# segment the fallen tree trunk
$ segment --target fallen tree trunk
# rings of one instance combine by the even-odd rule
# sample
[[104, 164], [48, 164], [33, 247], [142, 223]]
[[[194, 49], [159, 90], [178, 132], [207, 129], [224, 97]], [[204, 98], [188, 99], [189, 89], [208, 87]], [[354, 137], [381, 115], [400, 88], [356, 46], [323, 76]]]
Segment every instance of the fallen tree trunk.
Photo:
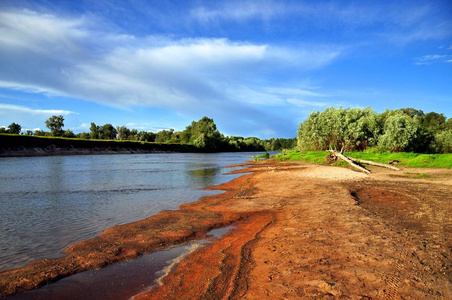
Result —
[[370, 173], [370, 171], [363, 167], [357, 164], [351, 159], [345, 156], [341, 153], [334, 150], [327, 150], [330, 152], [335, 156], [345, 161], [351, 165], [353, 167], [362, 171], [366, 173]]
[[374, 162], [372, 161], [357, 159], [349, 157], [352, 160], [357, 162], [366, 164], [376, 166], [387, 168], [394, 170], [400, 170], [400, 169], [394, 166], [381, 163]]

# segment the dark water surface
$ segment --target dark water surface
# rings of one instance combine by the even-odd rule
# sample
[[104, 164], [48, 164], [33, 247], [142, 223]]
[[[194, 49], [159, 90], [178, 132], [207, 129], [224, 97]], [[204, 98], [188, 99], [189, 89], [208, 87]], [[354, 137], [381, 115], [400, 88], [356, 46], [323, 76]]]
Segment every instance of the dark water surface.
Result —
[[200, 188], [220, 184], [238, 176], [223, 174], [232, 170], [223, 168], [228, 165], [245, 162], [252, 153], [173, 154], [101, 155], [40, 157], [20, 158], [0, 158], [0, 270], [20, 267], [36, 259], [62, 257], [61, 251], [75, 242], [94, 237], [109, 227], [142, 219], [166, 209], [176, 209], [180, 204], [198, 200], [201, 196], [217, 194], [213, 191], [199, 191]]

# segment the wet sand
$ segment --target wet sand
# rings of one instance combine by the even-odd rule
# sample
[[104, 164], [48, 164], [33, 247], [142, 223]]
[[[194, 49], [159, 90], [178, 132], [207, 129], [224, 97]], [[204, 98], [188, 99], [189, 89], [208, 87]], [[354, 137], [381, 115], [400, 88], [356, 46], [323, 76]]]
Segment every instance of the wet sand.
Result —
[[135, 299], [417, 299], [452, 299], [452, 275], [451, 271], [452, 233], [452, 178], [450, 170], [422, 169], [422, 173], [430, 174], [431, 180], [410, 178], [418, 170], [406, 169], [411, 174], [373, 168], [370, 176], [343, 168], [320, 166], [302, 163], [278, 163], [267, 161], [255, 164], [242, 171], [251, 173], [211, 189], [222, 189], [225, 193], [203, 198], [197, 202], [182, 205], [179, 211], [168, 211], [137, 222], [108, 229], [97, 238], [78, 243], [66, 249], [66, 258], [36, 262], [24, 268], [0, 273], [0, 292], [5, 296], [31, 289], [84, 270], [94, 269], [123, 260], [132, 259], [144, 253], [188, 240], [200, 238], [211, 229], [235, 223], [236, 228], [211, 244], [194, 252], [176, 266], [157, 286], [137, 295]]

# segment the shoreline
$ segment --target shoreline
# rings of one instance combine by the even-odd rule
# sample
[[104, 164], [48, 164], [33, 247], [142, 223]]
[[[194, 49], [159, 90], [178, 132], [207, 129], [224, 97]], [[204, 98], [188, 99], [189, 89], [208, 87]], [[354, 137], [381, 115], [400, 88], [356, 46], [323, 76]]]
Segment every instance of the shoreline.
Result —
[[[240, 185], [247, 174], [217, 186], [205, 188], [208, 190], [220, 190], [225, 192], [217, 195], [201, 197], [198, 201], [180, 205], [178, 210], [167, 210], [141, 220], [108, 228], [95, 238], [81, 241], [67, 247], [64, 251], [65, 256], [60, 258], [38, 260], [19, 268], [0, 271], [0, 298], [13, 295], [41, 287], [71, 275], [90, 270], [97, 269], [125, 260], [130, 260], [151, 252], [205, 237], [206, 233], [213, 229], [224, 227], [250, 217], [254, 213], [238, 213], [210, 211], [209, 207], [214, 206], [230, 196], [234, 189], [234, 185]], [[230, 174], [249, 173], [244, 170], [231, 171]], [[229, 167], [250, 165], [249, 162]]]
[[2, 297], [51, 282], [80, 271], [97, 268], [120, 261], [132, 259], [144, 253], [201, 237], [209, 230], [234, 224], [235, 228], [211, 244], [192, 253], [181, 262], [162, 280], [163, 284], [138, 295], [133, 299], [190, 298], [206, 297], [211, 298], [252, 299], [265, 298], [341, 298], [404, 298], [428, 299], [432, 297], [452, 298], [451, 250], [452, 217], [451, 204], [452, 182], [446, 170], [422, 170], [434, 174], [435, 182], [422, 179], [413, 179], [401, 172], [372, 169], [373, 173], [369, 176], [343, 168], [322, 166], [305, 163], [264, 161], [246, 164], [248, 168], [233, 172], [247, 174], [210, 189], [223, 190], [221, 194], [202, 198], [198, 201], [181, 205], [179, 211], [165, 211], [137, 222], [113, 227], [105, 231], [97, 238], [77, 243], [66, 249], [66, 258], [34, 262], [23, 268], [0, 273], [0, 289]]

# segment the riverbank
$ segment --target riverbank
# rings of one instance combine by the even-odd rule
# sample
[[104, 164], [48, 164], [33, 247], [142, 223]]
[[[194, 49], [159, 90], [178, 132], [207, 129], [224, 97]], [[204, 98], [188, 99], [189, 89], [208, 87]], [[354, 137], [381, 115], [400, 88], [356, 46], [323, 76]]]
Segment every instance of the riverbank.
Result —
[[17, 135], [0, 134], [0, 157], [22, 157], [43, 156], [66, 155], [81, 155], [104, 154], [129, 154], [152, 153], [162, 153], [171, 152], [192, 153], [201, 152], [199, 149], [191, 145], [181, 144], [149, 143], [130, 141], [102, 140], [91, 140], [62, 138], [40, 137]]
[[366, 175], [343, 168], [322, 166], [303, 163], [278, 163], [265, 160], [239, 172], [251, 173], [210, 189], [222, 189], [224, 193], [181, 206], [180, 211], [167, 211], [137, 222], [108, 229], [97, 238], [78, 243], [66, 249], [66, 258], [36, 262], [24, 268], [0, 273], [0, 290], [4, 296], [36, 287], [80, 271], [97, 268], [126, 259], [131, 259], [143, 253], [202, 236], [210, 229], [236, 223], [236, 228], [208, 246], [193, 253], [174, 268], [172, 272], [161, 280], [162, 284], [136, 296], [136, 299], [181, 299], [206, 298], [217, 299], [227, 297], [234, 299], [281, 298], [413, 298], [418, 299], [451, 298], [452, 283], [451, 266], [452, 207], [450, 197], [452, 190], [452, 177], [448, 170], [436, 169], [421, 169], [430, 175], [428, 179], [413, 178], [414, 169], [406, 169], [401, 172], [374, 169], [374, 174]]

